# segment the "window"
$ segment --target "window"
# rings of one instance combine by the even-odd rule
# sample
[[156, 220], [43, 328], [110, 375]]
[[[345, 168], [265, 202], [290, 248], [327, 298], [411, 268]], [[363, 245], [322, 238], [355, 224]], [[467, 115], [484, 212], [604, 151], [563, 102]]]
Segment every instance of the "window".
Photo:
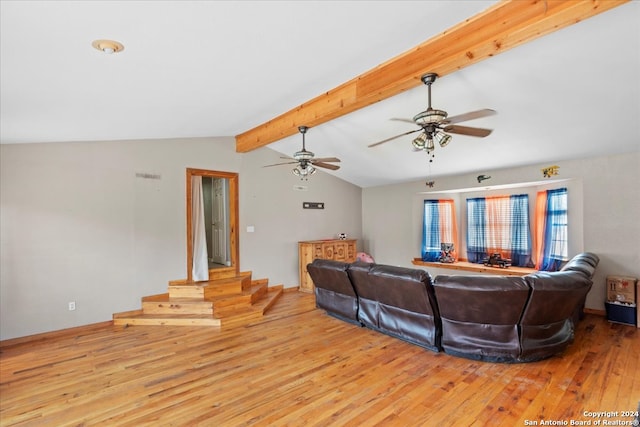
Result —
[[532, 267], [531, 254], [531, 237], [530, 232], [528, 198], [527, 194], [517, 195], [467, 199], [467, 257], [469, 262], [478, 263], [491, 254], [498, 253], [504, 258], [510, 258], [513, 266]]
[[554, 190], [550, 190], [538, 192], [536, 207], [536, 238], [537, 269], [547, 271], [556, 271], [560, 269], [562, 263], [568, 259], [568, 216], [567, 212], [568, 200], [566, 187]]
[[450, 254], [457, 262], [457, 254], [456, 250], [458, 246], [456, 219], [454, 204], [453, 200], [424, 200], [423, 225], [422, 248], [422, 260], [429, 262], [439, 261], [441, 256], [441, 248], [443, 243], [452, 243], [454, 251]]

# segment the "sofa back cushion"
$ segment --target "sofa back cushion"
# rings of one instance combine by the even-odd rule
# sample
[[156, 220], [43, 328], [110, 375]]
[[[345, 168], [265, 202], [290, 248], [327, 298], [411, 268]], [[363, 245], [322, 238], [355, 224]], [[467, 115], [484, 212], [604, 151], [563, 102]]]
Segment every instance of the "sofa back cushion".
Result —
[[599, 262], [599, 257], [592, 253], [581, 253], [574, 257], [562, 267], [561, 271], [577, 271], [581, 272], [587, 276], [588, 278], [592, 278], [595, 272], [597, 266]]
[[358, 323], [358, 298], [349, 278], [347, 271], [349, 267], [348, 263], [333, 260], [315, 259], [313, 262], [307, 265], [307, 270], [315, 285], [316, 306], [325, 310], [328, 314], [353, 323]]
[[375, 296], [374, 289], [370, 286], [369, 275], [369, 270], [377, 264], [356, 261], [350, 265], [347, 271], [352, 285], [358, 296], [366, 299], [375, 300]]
[[350, 264], [338, 261], [322, 259], [315, 259], [313, 262], [307, 265], [307, 270], [313, 281], [315, 287], [339, 293], [345, 295], [356, 297], [356, 293], [352, 285], [347, 272]]
[[592, 281], [579, 271], [562, 271], [553, 273], [539, 272], [524, 276], [532, 290], [531, 296], [524, 312], [521, 323], [525, 325], [545, 325], [571, 318], [586, 296], [592, 285]]
[[378, 303], [375, 294], [375, 290], [372, 285], [369, 278], [369, 271], [375, 264], [356, 261], [348, 268], [348, 273], [355, 291], [358, 296], [359, 310], [358, 315], [360, 322], [367, 326], [377, 328], [378, 324]]
[[432, 315], [437, 311], [435, 304], [435, 297], [430, 275], [425, 270], [383, 265], [376, 265], [370, 269], [369, 274], [370, 285], [373, 287], [377, 301], [384, 305], [401, 308], [408, 311]]
[[522, 277], [510, 276], [450, 275], [452, 276], [436, 276], [434, 283], [435, 291], [441, 316], [448, 319], [481, 324], [504, 325], [514, 325], [518, 323], [529, 295], [529, 287]]
[[594, 267], [598, 267], [597, 266], [599, 262], [599, 258], [597, 254], [589, 252], [585, 252], [583, 253], [577, 254], [575, 258], [583, 259], [584, 261], [589, 263], [590, 264]]

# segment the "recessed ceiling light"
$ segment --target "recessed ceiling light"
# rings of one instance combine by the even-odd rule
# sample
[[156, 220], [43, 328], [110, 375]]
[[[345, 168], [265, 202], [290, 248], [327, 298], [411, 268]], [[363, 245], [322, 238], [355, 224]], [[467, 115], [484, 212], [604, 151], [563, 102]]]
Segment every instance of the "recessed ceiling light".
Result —
[[124, 46], [120, 43], [116, 41], [110, 40], [96, 40], [92, 42], [92, 46], [98, 50], [108, 54], [116, 53], [124, 50]]

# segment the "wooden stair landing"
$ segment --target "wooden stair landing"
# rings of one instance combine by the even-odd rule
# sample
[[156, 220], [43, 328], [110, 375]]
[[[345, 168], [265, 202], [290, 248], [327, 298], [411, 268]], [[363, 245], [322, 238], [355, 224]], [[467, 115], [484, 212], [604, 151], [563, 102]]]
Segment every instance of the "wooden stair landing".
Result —
[[252, 280], [250, 273], [239, 273], [237, 276], [202, 282], [180, 284], [170, 283], [168, 293], [142, 297], [142, 309], [113, 314], [113, 321], [115, 325], [130, 325], [221, 326], [246, 323], [258, 320], [270, 309], [283, 292], [283, 285], [268, 286], [268, 279]]

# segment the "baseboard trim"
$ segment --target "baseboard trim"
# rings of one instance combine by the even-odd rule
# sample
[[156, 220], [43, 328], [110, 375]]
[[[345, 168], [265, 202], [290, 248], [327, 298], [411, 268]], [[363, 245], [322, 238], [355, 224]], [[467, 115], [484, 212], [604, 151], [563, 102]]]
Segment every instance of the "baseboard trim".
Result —
[[606, 314], [605, 310], [600, 310], [588, 308], [584, 308], [583, 313], [596, 315], [604, 317], [606, 316]]

